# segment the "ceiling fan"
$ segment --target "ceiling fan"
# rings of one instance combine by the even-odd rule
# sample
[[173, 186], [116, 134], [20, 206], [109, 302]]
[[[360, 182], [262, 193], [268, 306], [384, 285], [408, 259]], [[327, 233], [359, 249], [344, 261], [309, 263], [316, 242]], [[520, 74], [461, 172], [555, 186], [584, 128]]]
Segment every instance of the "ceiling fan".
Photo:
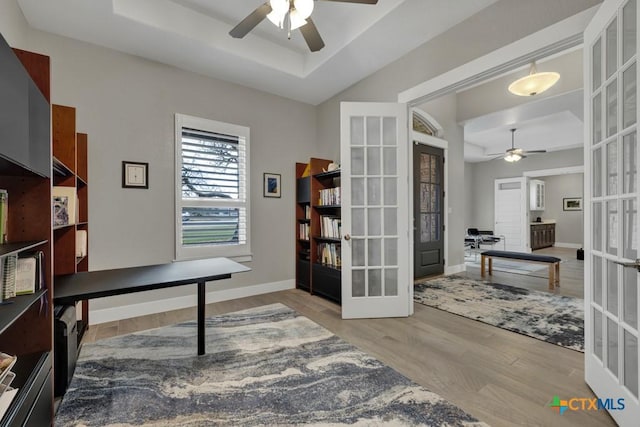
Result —
[[291, 35], [291, 31], [299, 28], [310, 50], [314, 52], [321, 50], [325, 45], [313, 21], [310, 17], [314, 6], [314, 1], [326, 1], [348, 3], [369, 4], [373, 5], [377, 4], [378, 0], [270, 0], [265, 3], [256, 9], [232, 29], [229, 33], [233, 38], [243, 38], [261, 22], [267, 18], [277, 26], [282, 29], [287, 29], [289, 38]]
[[516, 162], [523, 158], [526, 158], [528, 154], [546, 153], [546, 150], [524, 150], [520, 148], [515, 148], [514, 143], [514, 136], [516, 128], [510, 129], [511, 133], [511, 148], [507, 149], [505, 154], [489, 154], [495, 158], [503, 157], [505, 161], [510, 162]]

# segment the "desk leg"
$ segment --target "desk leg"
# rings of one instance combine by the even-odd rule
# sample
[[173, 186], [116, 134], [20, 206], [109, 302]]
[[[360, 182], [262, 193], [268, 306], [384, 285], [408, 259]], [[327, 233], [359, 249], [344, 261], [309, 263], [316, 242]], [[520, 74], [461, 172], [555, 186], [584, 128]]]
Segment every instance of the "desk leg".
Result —
[[485, 255], [481, 255], [481, 277], [484, 277], [485, 275], [485, 263], [486, 257]]
[[206, 282], [198, 282], [198, 288], [197, 329], [197, 355], [205, 355], [205, 317], [206, 295]]

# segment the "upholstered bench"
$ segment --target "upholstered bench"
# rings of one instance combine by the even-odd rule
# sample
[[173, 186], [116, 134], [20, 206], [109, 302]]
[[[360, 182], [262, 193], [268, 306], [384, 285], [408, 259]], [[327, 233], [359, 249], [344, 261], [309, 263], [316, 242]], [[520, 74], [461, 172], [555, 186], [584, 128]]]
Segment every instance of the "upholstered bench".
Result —
[[553, 256], [539, 255], [529, 253], [513, 252], [509, 251], [489, 250], [481, 253], [481, 276], [485, 277], [485, 260], [488, 260], [488, 274], [492, 275], [492, 262], [493, 258], [499, 258], [532, 263], [542, 263], [549, 264], [549, 289], [553, 290], [556, 286], [560, 287], [560, 265], [561, 259]]

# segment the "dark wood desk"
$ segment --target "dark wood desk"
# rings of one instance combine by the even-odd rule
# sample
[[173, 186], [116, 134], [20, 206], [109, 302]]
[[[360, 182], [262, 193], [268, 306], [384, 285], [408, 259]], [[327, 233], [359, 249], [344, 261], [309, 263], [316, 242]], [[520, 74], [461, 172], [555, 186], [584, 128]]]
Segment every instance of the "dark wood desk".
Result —
[[57, 277], [55, 281], [54, 292], [54, 304], [74, 304], [78, 301], [90, 299], [192, 284], [198, 284], [197, 298], [198, 302], [197, 326], [198, 330], [198, 355], [205, 354], [205, 312], [206, 282], [230, 278], [235, 273], [250, 271], [250, 268], [225, 258], [206, 259], [176, 262], [166, 264], [77, 273], [72, 275]]

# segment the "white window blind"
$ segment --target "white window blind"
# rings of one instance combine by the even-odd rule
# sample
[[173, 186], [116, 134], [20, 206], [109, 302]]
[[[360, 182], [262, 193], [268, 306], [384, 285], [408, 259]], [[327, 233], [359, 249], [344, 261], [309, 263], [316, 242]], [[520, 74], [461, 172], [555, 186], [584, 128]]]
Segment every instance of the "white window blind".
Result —
[[176, 259], [198, 258], [210, 256], [250, 256], [249, 236], [248, 177], [248, 158], [249, 128], [183, 115], [176, 115], [177, 198], [176, 241]]

